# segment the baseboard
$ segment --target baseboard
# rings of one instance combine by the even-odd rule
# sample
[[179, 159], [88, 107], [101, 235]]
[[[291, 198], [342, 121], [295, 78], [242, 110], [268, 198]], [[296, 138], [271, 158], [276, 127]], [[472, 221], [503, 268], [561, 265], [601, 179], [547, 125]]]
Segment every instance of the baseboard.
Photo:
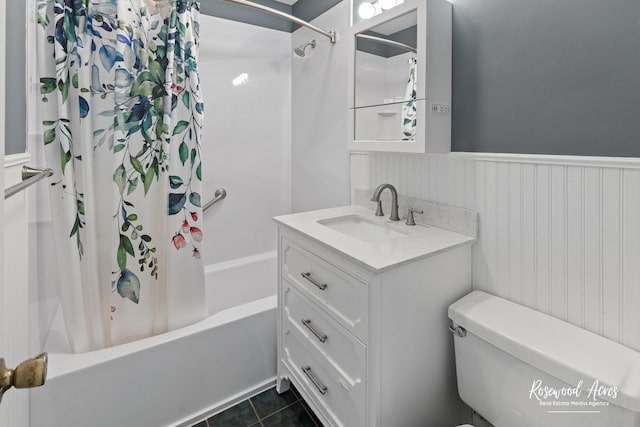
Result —
[[242, 392], [235, 395], [221, 402], [217, 402], [197, 415], [191, 415], [170, 426], [173, 427], [190, 427], [221, 412], [234, 406], [243, 401], [275, 386], [276, 380], [275, 376], [270, 379]]

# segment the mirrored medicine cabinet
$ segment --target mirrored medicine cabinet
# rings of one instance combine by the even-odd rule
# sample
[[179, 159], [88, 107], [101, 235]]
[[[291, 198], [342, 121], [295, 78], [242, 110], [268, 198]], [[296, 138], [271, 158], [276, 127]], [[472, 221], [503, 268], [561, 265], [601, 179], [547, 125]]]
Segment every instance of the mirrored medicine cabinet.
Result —
[[[444, 0], [405, 0], [391, 8], [380, 7], [381, 0], [368, 1], [351, 0], [352, 24], [349, 39], [349, 151], [424, 152], [450, 152], [451, 116], [451, 4]], [[371, 4], [377, 13], [365, 19], [360, 12], [364, 3]]]

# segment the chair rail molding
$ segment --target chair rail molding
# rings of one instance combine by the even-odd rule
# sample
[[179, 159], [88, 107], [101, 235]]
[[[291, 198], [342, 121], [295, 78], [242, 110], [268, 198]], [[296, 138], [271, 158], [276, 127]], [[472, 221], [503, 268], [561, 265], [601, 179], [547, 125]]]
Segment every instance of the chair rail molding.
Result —
[[452, 152], [444, 154], [427, 154], [427, 156], [444, 156], [453, 159], [471, 160], [501, 162], [516, 163], [539, 164], [573, 166], [615, 168], [636, 169], [640, 169], [640, 158], [634, 157], [614, 157], [592, 156], [555, 155], [535, 154], [499, 153], [469, 152]]

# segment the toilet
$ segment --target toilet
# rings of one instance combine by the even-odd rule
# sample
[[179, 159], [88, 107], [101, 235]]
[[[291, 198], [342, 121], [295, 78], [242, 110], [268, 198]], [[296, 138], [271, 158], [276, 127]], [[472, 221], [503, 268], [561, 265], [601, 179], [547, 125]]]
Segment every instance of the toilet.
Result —
[[640, 427], [640, 353], [593, 333], [537, 311], [480, 291], [474, 291], [451, 305], [448, 310], [454, 342], [458, 389], [461, 399], [477, 413], [496, 427]]

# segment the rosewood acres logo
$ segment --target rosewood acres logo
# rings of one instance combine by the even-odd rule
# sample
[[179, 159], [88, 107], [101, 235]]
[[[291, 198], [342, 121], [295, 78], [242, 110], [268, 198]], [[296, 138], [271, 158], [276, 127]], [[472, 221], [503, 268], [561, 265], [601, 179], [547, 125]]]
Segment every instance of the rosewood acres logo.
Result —
[[609, 386], [601, 384], [597, 379], [588, 388], [584, 387], [584, 381], [581, 379], [575, 387], [566, 387], [558, 388], [544, 384], [541, 379], [533, 380], [529, 395], [529, 399], [538, 401], [540, 406], [547, 408], [550, 413], [568, 412], [579, 413], [599, 413], [598, 408], [608, 407], [611, 400], [616, 399], [620, 390], [618, 386]]

